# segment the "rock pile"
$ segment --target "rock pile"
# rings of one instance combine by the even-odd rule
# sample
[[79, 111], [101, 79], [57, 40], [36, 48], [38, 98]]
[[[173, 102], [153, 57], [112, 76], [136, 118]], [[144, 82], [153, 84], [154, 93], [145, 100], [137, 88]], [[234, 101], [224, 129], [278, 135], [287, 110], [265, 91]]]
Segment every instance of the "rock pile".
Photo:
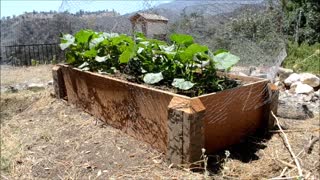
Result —
[[296, 119], [306, 119], [312, 117], [316, 114], [319, 114], [320, 110], [320, 78], [316, 75], [309, 73], [300, 73], [302, 74], [295, 73], [290, 69], [280, 68], [278, 72], [278, 76], [276, 79], [275, 85], [279, 88], [280, 92], [279, 99], [278, 116], [285, 118]]

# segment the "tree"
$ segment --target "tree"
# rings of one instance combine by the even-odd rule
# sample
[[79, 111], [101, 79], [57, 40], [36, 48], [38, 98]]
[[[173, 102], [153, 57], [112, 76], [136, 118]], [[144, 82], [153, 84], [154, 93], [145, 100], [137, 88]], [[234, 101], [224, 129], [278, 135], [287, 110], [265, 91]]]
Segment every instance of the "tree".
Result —
[[284, 12], [285, 10], [286, 18], [284, 28], [285, 33], [288, 35], [291, 40], [299, 44], [303, 42], [307, 42], [309, 44], [313, 44], [320, 41], [320, 0], [282, 0], [281, 2]]

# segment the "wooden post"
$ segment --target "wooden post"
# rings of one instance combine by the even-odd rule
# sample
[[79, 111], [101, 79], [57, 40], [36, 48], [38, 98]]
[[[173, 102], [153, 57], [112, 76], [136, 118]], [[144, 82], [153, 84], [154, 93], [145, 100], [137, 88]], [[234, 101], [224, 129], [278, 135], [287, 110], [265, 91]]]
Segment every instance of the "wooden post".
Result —
[[275, 119], [271, 112], [274, 112], [272, 113], [277, 114], [278, 105], [279, 91], [277, 87], [273, 84], [269, 83], [268, 86], [270, 94], [271, 92], [270, 97], [271, 95], [270, 99], [271, 103], [270, 101], [268, 112], [269, 116], [268, 123], [268, 129], [272, 129], [274, 127], [275, 123]]
[[62, 68], [59, 66], [54, 66], [52, 70], [53, 82], [54, 89], [56, 97], [60, 99], [65, 99], [66, 95], [67, 96], [62, 72]]
[[204, 121], [203, 119], [205, 111], [205, 107], [199, 99], [186, 99], [178, 97], [173, 97], [168, 107], [168, 141], [167, 158], [170, 163], [178, 164], [194, 162], [200, 160], [202, 152], [202, 148], [204, 148]]

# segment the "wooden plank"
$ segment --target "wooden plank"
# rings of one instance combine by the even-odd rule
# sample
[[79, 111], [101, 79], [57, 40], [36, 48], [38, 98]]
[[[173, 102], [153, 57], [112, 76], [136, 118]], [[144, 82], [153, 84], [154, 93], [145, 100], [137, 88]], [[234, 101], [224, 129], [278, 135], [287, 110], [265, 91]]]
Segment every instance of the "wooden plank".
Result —
[[199, 159], [201, 154], [201, 149], [204, 147], [209, 154], [238, 142], [246, 136], [259, 128], [268, 125], [268, 116], [265, 114], [270, 112], [270, 96], [268, 85], [269, 81], [264, 79], [256, 78], [244, 79], [250, 81], [243, 86], [219, 92], [192, 98], [129, 82], [91, 72], [84, 72], [78, 69], [72, 68], [66, 65], [58, 65], [59, 69], [54, 69], [53, 74], [55, 78], [57, 88], [55, 89], [60, 98], [65, 92], [69, 102], [81, 108], [110, 125], [121, 130], [130, 135], [138, 139], [148, 143], [153, 147], [166, 154], [170, 162], [179, 163], [193, 162]]
[[201, 149], [204, 148], [203, 116], [204, 116], [205, 109], [203, 105], [199, 99], [191, 100], [178, 97], [173, 97], [168, 107], [168, 120], [169, 124], [168, 125], [169, 129], [168, 134], [168, 143], [167, 158], [170, 162], [175, 164], [179, 164], [198, 161], [201, 155]]
[[63, 77], [62, 70], [60, 66], [55, 66], [52, 68], [53, 84], [53, 85], [56, 97], [60, 99], [65, 99], [67, 95], [66, 92], [65, 83]]
[[168, 109], [167, 111], [168, 105], [173, 96], [169, 94], [143, 87], [106, 76], [100, 75], [94, 73], [86, 72], [64, 66], [60, 66], [62, 69], [69, 103], [75, 104], [76, 106], [81, 108], [110, 125], [138, 139], [148, 143], [155, 148], [162, 152], [166, 153], [167, 149]]
[[204, 119], [205, 125], [205, 147], [207, 152], [210, 153], [223, 149], [231, 145], [239, 142], [248, 135], [254, 133], [257, 129], [265, 127], [269, 119], [265, 115], [270, 103], [268, 88], [268, 80], [264, 81], [259, 81], [246, 86], [241, 87], [219, 92], [211, 95], [199, 97], [199, 98], [206, 108], [206, 111]]

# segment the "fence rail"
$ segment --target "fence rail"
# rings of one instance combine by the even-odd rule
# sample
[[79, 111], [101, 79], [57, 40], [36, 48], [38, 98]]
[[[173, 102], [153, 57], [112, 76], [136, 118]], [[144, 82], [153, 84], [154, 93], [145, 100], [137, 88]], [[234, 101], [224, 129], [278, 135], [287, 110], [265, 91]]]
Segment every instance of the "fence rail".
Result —
[[30, 66], [34, 64], [34, 63], [39, 64], [37, 63], [42, 64], [57, 63], [62, 62], [65, 60], [64, 53], [57, 44], [30, 44], [26, 45], [17, 45], [1, 46], [1, 63], [4, 64], [10, 64], [14, 66]]

